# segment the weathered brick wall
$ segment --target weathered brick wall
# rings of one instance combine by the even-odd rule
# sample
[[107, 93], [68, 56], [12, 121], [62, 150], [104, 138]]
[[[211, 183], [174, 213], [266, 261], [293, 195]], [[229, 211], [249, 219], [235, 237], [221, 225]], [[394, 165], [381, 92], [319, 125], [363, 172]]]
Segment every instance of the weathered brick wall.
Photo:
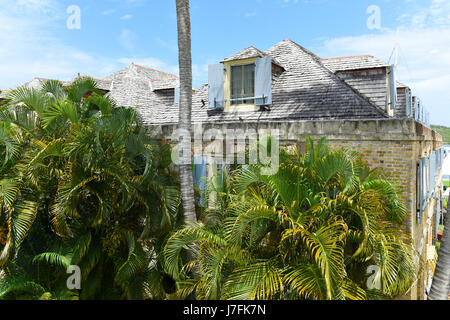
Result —
[[405, 225], [412, 242], [421, 253], [422, 265], [423, 269], [419, 274], [419, 279], [416, 285], [407, 297], [420, 300], [426, 298], [424, 293], [429, 284], [429, 275], [433, 273], [433, 260], [431, 260], [433, 255], [433, 223], [442, 183], [442, 176], [440, 176], [436, 188], [436, 199], [431, 200], [422, 214], [423, 218], [420, 222], [416, 217], [417, 211], [417, 167], [419, 160], [442, 146], [442, 142], [437, 135], [433, 135], [430, 131], [425, 129], [420, 133], [425, 133], [425, 136], [417, 137], [417, 139], [398, 141], [388, 139], [380, 141], [337, 141], [329, 140], [329, 142], [335, 149], [344, 148], [359, 152], [368, 163], [371, 168], [378, 168], [385, 172], [388, 179], [396, 184], [403, 200], [407, 206], [408, 212]]
[[[417, 165], [419, 160], [428, 155], [439, 146], [439, 141], [386, 141], [328, 141], [336, 149], [345, 148], [359, 152], [368, 163], [371, 168], [378, 168], [386, 172], [386, 178], [396, 184], [401, 194], [401, 198], [406, 204], [408, 211], [405, 226], [417, 250], [421, 251], [421, 256], [423, 264], [423, 270], [419, 274], [419, 279], [409, 296], [412, 299], [417, 299], [421, 300], [425, 298], [425, 289], [429, 284], [429, 276], [433, 271], [433, 260], [430, 260], [434, 252], [432, 248], [434, 227], [433, 224], [437, 203], [436, 199], [429, 202], [423, 214], [422, 222], [416, 218], [417, 208]], [[437, 183], [436, 194], [439, 200], [440, 188], [442, 184], [442, 175]]]
[[[427, 247], [431, 242], [431, 233], [426, 228], [426, 217], [420, 225], [416, 219], [417, 207], [417, 165], [419, 160], [442, 146], [442, 137], [435, 132], [411, 119], [384, 119], [386, 120], [318, 121], [242, 123], [207, 123], [202, 126], [203, 132], [209, 129], [214, 129], [224, 133], [230, 129], [241, 129], [245, 132], [254, 131], [259, 135], [274, 134], [274, 129], [278, 130], [281, 145], [297, 145], [304, 141], [305, 136], [310, 136], [315, 140], [326, 137], [329, 145], [336, 149], [345, 148], [359, 152], [368, 163], [371, 168], [378, 168], [385, 172], [388, 179], [396, 184], [403, 200], [408, 210], [407, 218], [404, 228], [410, 236], [411, 242], [415, 244], [416, 248], [422, 243], [422, 257], [427, 258]], [[413, 299], [424, 299], [425, 274], [428, 273], [429, 268], [426, 264], [420, 276], [421, 278], [406, 298]], [[175, 127], [170, 126], [149, 127], [149, 134], [156, 138], [169, 140]], [[432, 200], [425, 211], [424, 216], [433, 217], [436, 205]]]
[[371, 169], [378, 169], [386, 174], [386, 178], [397, 186], [402, 198], [406, 205], [408, 212], [406, 228], [410, 233], [412, 232], [415, 208], [416, 181], [411, 177], [415, 177], [416, 171], [415, 142], [409, 141], [394, 141], [385, 140], [381, 141], [328, 141], [336, 149], [344, 148], [356, 151], [362, 155], [369, 165]]

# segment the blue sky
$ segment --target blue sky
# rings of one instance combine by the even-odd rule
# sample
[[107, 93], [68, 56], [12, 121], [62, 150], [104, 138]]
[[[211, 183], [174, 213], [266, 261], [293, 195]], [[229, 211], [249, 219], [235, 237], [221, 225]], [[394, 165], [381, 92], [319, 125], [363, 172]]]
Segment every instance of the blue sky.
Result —
[[[198, 87], [207, 81], [207, 66], [252, 45], [262, 50], [266, 50], [283, 39], [290, 38], [323, 58], [370, 53], [387, 62], [396, 43], [399, 47], [398, 66], [399, 80], [410, 85], [431, 112], [432, 123], [450, 125], [449, 109], [450, 96], [450, 0], [225, 0], [191, 0], [192, 38], [194, 73], [194, 86]], [[65, 80], [73, 78], [78, 72], [98, 77], [103, 77], [134, 62], [174, 73], [178, 70], [175, 0], [0, 0], [0, 88], [7, 89], [21, 84], [36, 76]], [[67, 28], [67, 19], [72, 15], [66, 11], [72, 4], [80, 8], [80, 29]], [[371, 5], [380, 8], [380, 29], [368, 28], [367, 21], [372, 15], [366, 11]]]

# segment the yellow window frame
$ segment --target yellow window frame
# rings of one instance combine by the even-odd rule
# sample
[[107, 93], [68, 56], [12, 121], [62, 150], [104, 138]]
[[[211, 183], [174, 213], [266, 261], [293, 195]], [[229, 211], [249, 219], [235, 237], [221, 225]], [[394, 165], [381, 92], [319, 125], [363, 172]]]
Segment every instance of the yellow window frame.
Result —
[[[224, 99], [227, 100], [231, 99], [231, 66], [242, 66], [252, 64], [256, 62], [257, 57], [252, 57], [254, 58], [249, 58], [231, 61], [224, 62], [225, 69], [226, 71], [224, 77]], [[252, 104], [232, 104], [231, 101], [225, 101], [224, 106], [224, 112], [238, 112], [255, 111], [259, 109], [256, 105], [256, 101]]]

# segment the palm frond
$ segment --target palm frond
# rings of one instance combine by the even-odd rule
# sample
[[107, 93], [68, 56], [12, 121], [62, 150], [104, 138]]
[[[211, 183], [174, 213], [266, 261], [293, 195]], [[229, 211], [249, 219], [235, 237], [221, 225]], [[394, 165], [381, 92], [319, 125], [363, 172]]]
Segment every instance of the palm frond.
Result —
[[223, 299], [230, 300], [265, 300], [278, 297], [279, 295], [283, 296], [284, 287], [282, 275], [279, 269], [277, 268], [269, 262], [258, 262], [245, 267], [235, 269], [228, 278], [224, 285], [223, 291]]
[[298, 299], [305, 299], [324, 300], [328, 298], [327, 293], [327, 285], [324, 277], [318, 265], [314, 263], [307, 263], [303, 262], [294, 267], [288, 268], [284, 274], [284, 280], [288, 287], [295, 292]]
[[180, 279], [181, 262], [181, 258], [180, 254], [182, 249], [193, 242], [205, 240], [210, 242], [218, 246], [225, 246], [227, 245], [226, 241], [215, 234], [205, 229], [203, 224], [199, 223], [195, 223], [190, 225], [187, 227], [178, 231], [170, 237], [164, 249], [165, 267], [166, 272], [175, 279]]
[[52, 265], [60, 267], [67, 269], [71, 264], [70, 258], [67, 257], [67, 256], [57, 252], [45, 252], [35, 256], [33, 259], [33, 263], [43, 262]]
[[99, 93], [98, 90], [96, 82], [91, 78], [78, 78], [73, 82], [71, 86], [67, 88], [67, 90], [68, 98], [72, 101], [76, 103], [81, 103], [82, 99], [89, 93]]
[[14, 239], [14, 246], [16, 251], [30, 230], [36, 217], [37, 213], [38, 203], [30, 201], [24, 201], [19, 203], [14, 206], [14, 210], [12, 214], [12, 220], [11, 224], [12, 226], [12, 232]]

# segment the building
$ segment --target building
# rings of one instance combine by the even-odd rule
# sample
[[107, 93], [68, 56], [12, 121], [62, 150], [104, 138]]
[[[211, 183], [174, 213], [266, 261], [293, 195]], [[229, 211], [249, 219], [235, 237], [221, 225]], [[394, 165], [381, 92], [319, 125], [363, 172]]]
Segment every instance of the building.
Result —
[[[195, 91], [193, 98], [192, 120], [194, 129], [193, 142], [194, 156], [202, 160], [196, 164], [196, 178], [213, 173], [223, 165], [223, 145], [209, 148], [219, 135], [240, 132], [244, 134], [237, 139], [245, 142], [250, 132], [260, 136], [278, 129], [277, 134], [282, 145], [301, 145], [301, 138], [307, 135], [317, 139], [325, 136], [329, 144], [336, 148], [346, 148], [360, 152], [371, 166], [382, 168], [397, 185], [408, 208], [408, 217], [404, 227], [425, 262], [423, 272], [418, 283], [407, 298], [423, 299], [430, 284], [429, 274], [433, 272], [433, 263], [436, 257], [434, 246], [436, 231], [436, 221], [442, 209], [442, 137], [429, 128], [428, 114], [419, 99], [409, 87], [397, 81], [394, 66], [389, 65], [369, 55], [322, 59], [287, 38], [264, 52], [252, 46], [209, 67], [208, 84]], [[132, 64], [126, 68], [103, 79], [95, 79], [102, 90], [116, 100], [119, 105], [136, 107], [151, 135], [159, 139], [173, 142], [178, 120], [178, 80], [175, 75]], [[25, 85], [29, 87], [39, 86], [40, 79], [35, 79]], [[195, 142], [197, 136], [201, 138], [200, 147]]]

